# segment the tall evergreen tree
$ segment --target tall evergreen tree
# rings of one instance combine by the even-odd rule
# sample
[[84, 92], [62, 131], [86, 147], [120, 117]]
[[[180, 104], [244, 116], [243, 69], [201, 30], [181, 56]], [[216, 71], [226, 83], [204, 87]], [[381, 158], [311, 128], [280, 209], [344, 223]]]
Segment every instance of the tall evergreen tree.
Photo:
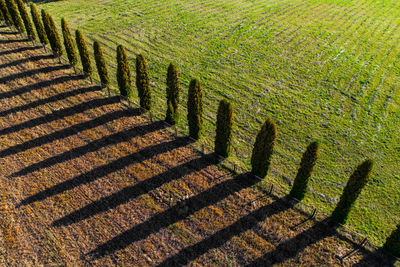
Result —
[[12, 18], [13, 24], [20, 32], [25, 32], [25, 28], [21, 17], [17, 6], [14, 0], [6, 0], [7, 7]]
[[251, 158], [252, 172], [255, 175], [263, 178], [267, 175], [271, 161], [272, 155], [277, 133], [276, 125], [272, 119], [268, 118], [263, 125], [256, 138], [253, 149]]
[[400, 257], [400, 223], [397, 227], [391, 234], [387, 239], [384, 245], [383, 244], [383, 249], [387, 251], [393, 255], [397, 257]]
[[121, 45], [118, 45], [117, 50], [117, 80], [121, 96], [129, 97], [132, 95], [131, 82], [131, 71], [129, 65], [128, 59], [125, 48]]
[[110, 83], [110, 79], [109, 78], [107, 69], [104, 57], [103, 51], [98, 41], [95, 41], [93, 45], [94, 51], [95, 60], [98, 72], [101, 82], [104, 86], [108, 87]]
[[42, 10], [42, 17], [45, 31], [51, 47], [53, 52], [56, 56], [61, 57], [63, 53], [62, 45], [60, 37], [53, 19], [50, 14], [49, 14], [44, 10]]
[[78, 57], [77, 53], [72, 36], [70, 30], [66, 21], [64, 18], [62, 18], [61, 23], [63, 36], [64, 40], [64, 44], [68, 59], [69, 59], [69, 63], [74, 66], [78, 63]]
[[33, 25], [31, 20], [26, 9], [26, 7], [23, 1], [21, 0], [17, 0], [18, 8], [25, 26], [26, 31], [28, 36], [32, 39], [36, 39], [36, 35], [34, 29], [33, 30]]
[[[38, 11], [34, 3], [31, 2], [30, 4], [32, 19], [35, 25], [36, 31], [38, 35], [40, 41], [44, 46], [49, 43], [48, 42], [47, 36]], [[2, 1], [4, 0], [0, 0]]]
[[12, 19], [12, 17], [10, 13], [6, 3], [5, 0], [0, 0], [0, 8], [4, 19], [8, 25], [13, 25], [14, 23]]
[[91, 76], [93, 71], [89, 53], [88, 50], [85, 39], [82, 33], [78, 30], [76, 30], [76, 40], [80, 56], [83, 69], [83, 70], [87, 75]]
[[189, 127], [189, 136], [197, 140], [200, 139], [201, 135], [202, 125], [203, 121], [202, 117], [203, 109], [203, 94], [202, 89], [200, 83], [198, 79], [193, 79], [189, 85], [187, 108], [188, 111], [187, 116]]
[[140, 101], [140, 106], [146, 110], [150, 110], [151, 108], [151, 100], [150, 81], [148, 72], [147, 63], [145, 57], [141, 54], [139, 54], [136, 58], [136, 84]]
[[224, 157], [228, 157], [230, 152], [231, 146], [232, 137], [233, 117], [233, 107], [231, 103], [224, 99], [219, 102], [217, 117], [216, 129], [215, 146], [215, 153]]
[[316, 163], [319, 151], [319, 144], [317, 141], [313, 141], [307, 148], [301, 160], [300, 167], [297, 174], [292, 188], [290, 194], [293, 197], [299, 199], [297, 200], [302, 200], [307, 190], [307, 185], [309, 180], [311, 176], [312, 171]]
[[341, 197], [339, 202], [336, 207], [331, 216], [332, 219], [338, 223], [344, 224], [347, 221], [348, 215], [351, 209], [363, 188], [369, 180], [369, 179], [373, 164], [373, 160], [366, 160], [358, 166], [350, 177], [348, 182], [344, 189]]
[[178, 71], [174, 65], [174, 64], [170, 63], [167, 74], [167, 87], [166, 91], [167, 95], [167, 103], [166, 122], [170, 123], [172, 125], [176, 124], [178, 121], [178, 109], [180, 94], [180, 88], [179, 75]]

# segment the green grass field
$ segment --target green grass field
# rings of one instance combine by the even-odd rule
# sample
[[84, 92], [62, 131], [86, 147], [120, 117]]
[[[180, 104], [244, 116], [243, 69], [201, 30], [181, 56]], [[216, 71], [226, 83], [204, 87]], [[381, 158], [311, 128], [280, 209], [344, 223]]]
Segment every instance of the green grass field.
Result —
[[[142, 0], [71, 0], [40, 3], [40, 8], [46, 8], [58, 22], [61, 17], [66, 18], [73, 30], [79, 27], [90, 41], [97, 40], [103, 45], [111, 72], [115, 76], [115, 49], [118, 43], [126, 46], [133, 65], [136, 54], [143, 53], [148, 59], [157, 117], [162, 119], [165, 108], [165, 84], [167, 67], [170, 61], [175, 62], [181, 72], [183, 94], [182, 101], [185, 107], [188, 84], [192, 77], [199, 77], [205, 92], [206, 135], [202, 141], [212, 147], [217, 105], [220, 98], [227, 98], [234, 103], [236, 120], [234, 142], [236, 153], [229, 161], [243, 168], [248, 167], [251, 148], [255, 136], [262, 122], [270, 116], [277, 122], [279, 134], [271, 172], [266, 179], [272, 180], [284, 190], [289, 190], [289, 180], [293, 180], [302, 154], [309, 142], [318, 138], [322, 144], [320, 156], [311, 184], [312, 192], [307, 195], [305, 202], [326, 213], [332, 211], [348, 178], [356, 165], [366, 158], [373, 158], [375, 162], [372, 179], [361, 195], [348, 223], [350, 227], [368, 235], [374, 244], [382, 244], [386, 237], [400, 220], [400, 167], [400, 92], [399, 88], [400, 68], [400, 2], [395, 0], [220, 0], [172, 0], [168, 1]], [[180, 123], [181, 131], [185, 130], [186, 123], [184, 117]], [[183, 118], [187, 113], [182, 109]]]

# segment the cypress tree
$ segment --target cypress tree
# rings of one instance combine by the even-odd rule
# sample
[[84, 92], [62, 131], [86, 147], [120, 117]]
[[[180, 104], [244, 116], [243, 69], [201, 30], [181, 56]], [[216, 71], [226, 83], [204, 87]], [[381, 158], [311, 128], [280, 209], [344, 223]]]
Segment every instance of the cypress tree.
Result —
[[174, 64], [170, 63], [167, 74], [167, 87], [166, 91], [167, 95], [167, 103], [166, 122], [170, 123], [172, 125], [176, 124], [178, 121], [178, 109], [180, 93], [180, 88], [179, 75], [178, 71], [174, 65]]
[[29, 16], [24, 3], [22, 0], [17, 0], [18, 8], [25, 26], [26, 31], [28, 36], [32, 39], [36, 39], [36, 35], [34, 31], [32, 22]]
[[87, 75], [91, 76], [92, 74], [92, 67], [90, 57], [86, 43], [85, 39], [82, 33], [78, 30], [76, 30], [76, 40], [80, 56], [82, 64], [83, 70]]
[[48, 41], [44, 27], [40, 18], [39, 12], [38, 11], [34, 3], [31, 2], [30, 4], [32, 19], [35, 25], [36, 30], [39, 38], [40, 42], [44, 45], [48, 44]]
[[187, 116], [189, 127], [189, 136], [197, 140], [201, 137], [202, 122], [203, 104], [203, 94], [201, 86], [199, 80], [193, 79], [189, 85], [187, 108], [188, 111]]
[[16, 4], [14, 0], [6, 0], [6, 3], [10, 14], [12, 18], [13, 24], [20, 32], [25, 32], [25, 28], [21, 17]]
[[3, 16], [4, 19], [8, 25], [13, 25], [14, 23], [12, 19], [12, 17], [9, 11], [6, 3], [5, 0], [0, 0], [0, 6], [1, 12]]
[[259, 178], [263, 178], [267, 175], [269, 168], [270, 164], [277, 133], [276, 125], [272, 119], [268, 118], [263, 125], [256, 138], [253, 149], [251, 158], [252, 172], [255, 175], [261, 177]]
[[219, 102], [217, 117], [216, 129], [215, 146], [215, 153], [224, 157], [228, 157], [230, 152], [232, 136], [233, 116], [233, 108], [231, 103], [224, 99]]
[[131, 73], [130, 69], [127, 55], [125, 49], [122, 45], [118, 45], [117, 50], [117, 80], [120, 92], [121, 95], [127, 97], [131, 96], [132, 92], [131, 91]]
[[146, 110], [150, 110], [151, 108], [151, 94], [149, 82], [150, 82], [148, 71], [147, 64], [145, 57], [141, 54], [139, 54], [136, 58], [136, 84], [140, 101], [140, 106]]
[[383, 249], [387, 251], [393, 255], [397, 257], [400, 257], [400, 223], [397, 227], [391, 234], [387, 239], [384, 245], [383, 244]]
[[307, 190], [307, 185], [311, 175], [311, 173], [316, 163], [319, 151], [319, 144], [317, 141], [313, 141], [307, 148], [301, 160], [300, 167], [298, 171], [292, 188], [290, 194], [293, 197], [299, 199], [297, 200], [302, 200]]
[[336, 207], [331, 216], [333, 220], [339, 223], [343, 224], [347, 221], [348, 215], [354, 203], [358, 197], [361, 192], [362, 188], [365, 186], [369, 179], [370, 173], [372, 169], [373, 164], [373, 160], [366, 160], [358, 166], [350, 177], [348, 182], [344, 189], [341, 197], [339, 202]]
[[72, 36], [67, 23], [65, 19], [63, 18], [62, 17], [61, 23], [63, 36], [64, 40], [64, 44], [68, 59], [69, 59], [70, 64], [74, 66], [77, 64], [78, 60], [78, 58], [76, 50]]
[[98, 41], [95, 41], [93, 45], [94, 51], [95, 60], [99, 76], [100, 77], [101, 83], [107, 87], [109, 86], [110, 82], [103, 53], [103, 51]]
[[51, 47], [54, 54], [59, 57], [62, 56], [63, 52], [61, 40], [58, 33], [55, 23], [50, 14], [49, 14], [44, 10], [42, 10], [42, 17], [45, 31]]

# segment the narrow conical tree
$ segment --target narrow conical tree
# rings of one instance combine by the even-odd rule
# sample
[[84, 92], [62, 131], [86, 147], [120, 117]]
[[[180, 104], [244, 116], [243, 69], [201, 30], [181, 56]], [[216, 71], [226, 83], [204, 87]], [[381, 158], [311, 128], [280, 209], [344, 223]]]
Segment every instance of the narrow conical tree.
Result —
[[255, 175], [261, 178], [263, 178], [267, 175], [271, 161], [272, 155], [277, 133], [276, 125], [272, 119], [268, 118], [263, 125], [256, 138], [253, 149], [251, 158], [252, 172]]
[[39, 38], [40, 42], [44, 45], [48, 44], [48, 41], [47, 36], [38, 11], [34, 3], [31, 2], [30, 4], [32, 19], [35, 25], [36, 31]]
[[167, 95], [167, 103], [166, 122], [167, 122], [172, 125], [176, 124], [179, 120], [178, 109], [180, 94], [180, 88], [179, 75], [178, 71], [173, 63], [170, 63], [167, 74], [167, 87], [166, 91]]
[[20, 14], [17, 6], [14, 0], [6, 0], [7, 7], [12, 18], [13, 24], [20, 32], [25, 32], [25, 28]]
[[224, 157], [228, 157], [230, 152], [231, 146], [232, 137], [233, 115], [233, 107], [231, 103], [224, 99], [219, 102], [217, 117], [216, 129], [215, 146], [215, 153]]
[[61, 23], [63, 36], [64, 40], [64, 44], [68, 59], [70, 64], [74, 66], [78, 63], [78, 57], [74, 42], [70, 31], [67, 23], [65, 19], [63, 18], [62, 17]]
[[21, 16], [24, 23], [25, 27], [28, 37], [32, 39], [36, 39], [36, 35], [34, 30], [32, 22], [29, 16], [24, 3], [22, 0], [17, 0], [18, 8]]
[[122, 45], [118, 45], [117, 50], [117, 80], [120, 92], [121, 95], [125, 97], [130, 97], [132, 93], [131, 90], [131, 73], [130, 69], [127, 55], [125, 49]]
[[85, 73], [91, 77], [93, 71], [89, 53], [88, 50], [85, 39], [82, 33], [78, 30], [76, 30], [76, 39], [77, 45], [79, 52], [83, 69], [84, 73]]
[[307, 148], [301, 160], [300, 167], [298, 171], [292, 188], [290, 194], [293, 197], [299, 200], [302, 200], [307, 190], [307, 185], [311, 175], [313, 169], [316, 163], [319, 151], [319, 144], [317, 141], [313, 141]]
[[395, 256], [398, 257], [400, 257], [400, 223], [397, 227], [391, 234], [387, 239], [384, 245], [383, 244], [383, 249]]
[[203, 94], [201, 86], [199, 80], [195, 79], [190, 82], [189, 87], [187, 107], [188, 112], [187, 116], [189, 127], [189, 136], [197, 140], [200, 139], [201, 135], [202, 125], [203, 121], [202, 117], [203, 109]]
[[338, 223], [344, 224], [347, 220], [349, 212], [354, 204], [364, 186], [365, 186], [369, 179], [373, 164], [373, 160], [366, 160], [358, 166], [350, 177], [348, 182], [344, 189], [341, 197], [339, 202], [336, 207], [331, 216], [332, 219]]
[[55, 23], [50, 14], [49, 14], [44, 10], [42, 10], [42, 17], [45, 31], [51, 47], [53, 52], [56, 56], [61, 57], [63, 53], [62, 45], [61, 40], [56, 27]]
[[140, 101], [140, 106], [146, 110], [150, 110], [151, 108], [151, 95], [150, 86], [149, 82], [150, 82], [148, 71], [147, 64], [145, 57], [141, 54], [139, 54], [136, 58], [136, 84]]
[[95, 41], [93, 45], [94, 51], [94, 55], [97, 68], [100, 79], [102, 84], [107, 87], [109, 86], [110, 82], [103, 53], [103, 51], [98, 41]]
[[4, 19], [8, 25], [13, 25], [14, 23], [12, 19], [12, 17], [9, 11], [6, 3], [5, 0], [0, 0], [0, 8]]

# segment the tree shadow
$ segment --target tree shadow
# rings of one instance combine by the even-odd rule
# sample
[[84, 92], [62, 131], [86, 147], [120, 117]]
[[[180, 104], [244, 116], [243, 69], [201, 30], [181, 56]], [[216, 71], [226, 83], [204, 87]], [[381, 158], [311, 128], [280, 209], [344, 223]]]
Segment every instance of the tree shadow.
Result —
[[302, 251], [309, 246], [313, 245], [319, 241], [336, 234], [337, 225], [332, 222], [330, 218], [327, 218], [323, 220], [316, 223], [311, 227], [292, 238], [281, 243], [273, 250], [261, 257], [253, 261], [246, 266], [271, 266], [275, 264], [280, 264], [289, 259], [295, 257]]
[[[339, 226], [329, 217], [316, 223], [310, 228], [302, 232], [293, 238], [283, 242], [280, 244], [273, 250], [248, 264], [247, 266], [271, 266], [275, 264], [280, 264], [287, 260], [295, 257], [306, 248], [330, 236], [334, 236], [342, 240], [347, 243], [351, 244], [353, 248], [366, 255], [361, 261], [353, 266], [393, 266], [395, 259], [394, 257], [385, 253], [380, 249], [373, 253], [351, 240], [346, 236], [341, 234], [337, 231]], [[337, 257], [341, 262], [344, 258]]]
[[364, 253], [364, 257], [357, 263], [352, 266], [356, 267], [361, 267], [382, 266], [395, 266], [397, 259], [393, 256], [384, 251], [382, 248], [380, 248], [373, 252], [369, 251], [366, 253]]
[[70, 81], [76, 81], [80, 80], [85, 79], [85, 75], [69, 75], [67, 76], [63, 76], [48, 80], [41, 81], [37, 83], [30, 84], [16, 89], [11, 91], [5, 92], [0, 93], [0, 99], [10, 98], [16, 96], [46, 87]]
[[[35, 139], [27, 141], [27, 142], [13, 146], [2, 151], [0, 153], [3, 157], [25, 151], [32, 148], [41, 146], [48, 143], [74, 135], [82, 131], [88, 130], [105, 124], [124, 117], [138, 116], [142, 114], [144, 110], [137, 108], [133, 109], [119, 110], [111, 112], [95, 118], [91, 120], [76, 124], [69, 127]], [[33, 171], [38, 170], [43, 167], [35, 164], [32, 164], [15, 173], [11, 174], [10, 177], [15, 177], [25, 175]]]
[[91, 86], [89, 87], [84, 87], [69, 91], [58, 94], [44, 99], [40, 99], [36, 101], [31, 102], [25, 105], [15, 107], [8, 110], [2, 111], [0, 111], [0, 117], [8, 116], [9, 115], [13, 113], [24, 111], [35, 108], [39, 106], [59, 101], [71, 97], [84, 94], [91, 92], [98, 91], [102, 89], [100, 86]]
[[67, 215], [62, 218], [57, 220], [52, 223], [53, 226], [69, 225], [91, 217], [95, 215], [117, 207], [131, 200], [158, 188], [164, 184], [181, 178], [189, 174], [203, 169], [211, 165], [219, 163], [219, 158], [213, 154], [208, 154], [198, 158], [194, 159], [172, 168], [160, 174], [140, 182], [134, 185], [126, 187], [121, 190], [106, 197], [100, 199], [89, 204], [82, 208]]
[[5, 40], [0, 40], [0, 44], [4, 44], [17, 43], [27, 42], [31, 41], [27, 38], [23, 38], [25, 39], [21, 39]]
[[99, 150], [104, 147], [109, 146], [128, 141], [135, 137], [144, 135], [148, 133], [157, 131], [166, 128], [167, 124], [163, 121], [159, 121], [150, 124], [137, 126], [130, 129], [106, 136], [88, 143], [88, 144], [78, 147], [74, 148], [70, 150], [60, 154], [31, 165], [18, 172], [26, 174], [36, 171], [39, 171], [44, 168], [48, 168], [55, 165], [80, 157], [88, 153], [93, 152]]
[[93, 260], [112, 254], [117, 251], [125, 248], [135, 242], [142, 240], [168, 226], [182, 220], [196, 212], [208, 206], [218, 202], [232, 194], [257, 183], [259, 180], [247, 173], [246, 173], [220, 183], [186, 200], [182, 200], [172, 207], [162, 212], [156, 214], [144, 222], [139, 224], [104, 243], [82, 257], [88, 260]]
[[7, 55], [15, 53], [18, 53], [28, 51], [35, 50], [43, 48], [42, 46], [34, 46], [30, 47], [26, 46], [27, 47], [22, 47], [11, 50], [2, 51], [0, 52], [0, 56]]
[[112, 104], [119, 103], [121, 97], [117, 96], [113, 96], [108, 98], [94, 99], [87, 102], [75, 105], [75, 106], [57, 110], [50, 114], [47, 114], [41, 117], [29, 120], [19, 124], [0, 130], [0, 135], [4, 135], [13, 133], [21, 130], [35, 127], [44, 124], [83, 112], [91, 109], [96, 108], [103, 106]]
[[262, 207], [242, 217], [232, 224], [220, 230], [201, 241], [191, 246], [185, 248], [181, 250], [176, 254], [170, 257], [157, 266], [181, 266], [189, 264], [192, 261], [206, 253], [210, 250], [222, 246], [233, 237], [253, 228], [260, 222], [264, 221], [267, 218], [284, 211], [293, 207], [286, 197], [280, 199], [276, 199], [273, 203]]
[[117, 159], [107, 164], [95, 168], [90, 171], [77, 176], [69, 180], [62, 182], [44, 190], [21, 201], [17, 206], [27, 205], [37, 201], [41, 201], [47, 198], [64, 192], [72, 189], [78, 186], [92, 182], [100, 178], [124, 168], [136, 162], [141, 162], [156, 155], [168, 152], [174, 149], [185, 146], [193, 142], [190, 138], [184, 137], [179, 137], [171, 141], [147, 147], [139, 151]]
[[63, 65], [51, 66], [41, 68], [37, 69], [30, 70], [18, 73], [11, 74], [7, 76], [3, 77], [0, 78], [0, 83], [5, 83], [14, 80], [22, 78], [29, 76], [31, 76], [42, 73], [48, 73], [60, 70], [70, 69], [70, 65], [64, 64]]
[[47, 55], [40, 55], [34, 56], [27, 58], [16, 60], [12, 62], [6, 63], [0, 65], [0, 69], [9, 67], [16, 66], [21, 64], [30, 62], [35, 61], [37, 61], [45, 59], [52, 59], [57, 58], [53, 55], [49, 54]]
[[17, 31], [0, 31], [0, 34], [3, 35], [16, 35], [21, 34]]

